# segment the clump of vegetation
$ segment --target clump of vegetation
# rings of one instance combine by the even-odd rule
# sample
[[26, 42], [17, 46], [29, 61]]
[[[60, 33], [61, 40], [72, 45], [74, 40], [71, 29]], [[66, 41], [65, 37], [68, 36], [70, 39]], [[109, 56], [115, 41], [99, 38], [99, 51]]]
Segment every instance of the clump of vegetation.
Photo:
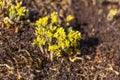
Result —
[[[40, 46], [39, 47], [41, 51], [41, 53], [46, 54], [52, 61], [55, 56], [58, 57], [62, 56], [64, 53], [68, 53], [66, 54], [71, 55], [77, 52], [78, 51], [77, 47], [78, 43], [78, 40], [82, 39], [81, 38], [81, 33], [78, 31], [76, 31], [71, 28], [65, 28], [60, 25], [59, 20], [58, 14], [57, 12], [53, 12], [50, 16], [46, 16], [37, 20], [35, 24], [36, 29], [35, 30], [36, 39], [35, 37], [33, 44], [34, 45]], [[73, 18], [73, 16], [69, 15], [68, 17], [67, 15], [66, 21], [66, 25], [69, 25], [69, 20], [70, 22]]]
[[15, 0], [15, 4], [13, 4], [11, 0], [0, 0], [0, 11], [2, 18], [1, 22], [3, 23], [8, 27], [9, 27], [13, 24], [19, 22], [20, 22], [21, 19], [27, 17], [29, 13], [29, 10], [25, 7], [22, 6], [22, 2], [20, 2], [17, 0]]

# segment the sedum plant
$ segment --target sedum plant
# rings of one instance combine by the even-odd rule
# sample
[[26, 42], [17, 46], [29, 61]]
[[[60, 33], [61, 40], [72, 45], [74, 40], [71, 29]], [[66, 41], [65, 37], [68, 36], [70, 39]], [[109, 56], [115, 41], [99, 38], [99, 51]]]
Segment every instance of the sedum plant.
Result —
[[8, 27], [9, 27], [14, 23], [12, 22], [16, 23], [14, 22], [20, 22], [21, 18], [24, 18], [28, 16], [29, 10], [25, 7], [22, 6], [22, 2], [20, 2], [17, 0], [15, 0], [15, 4], [12, 3], [12, 0], [0, 0], [0, 8], [1, 12], [0, 12], [2, 15], [3, 19], [3, 23]]
[[[52, 61], [54, 56], [55, 58], [55, 56], [58, 57], [62, 56], [65, 53], [69, 54], [67, 55], [72, 55], [73, 53], [77, 51], [78, 40], [82, 39], [81, 38], [81, 33], [78, 31], [76, 31], [71, 28], [66, 28], [66, 29], [61, 26], [59, 22], [58, 12], [57, 14], [57, 12], [53, 12], [50, 16], [46, 16], [37, 20], [35, 24], [35, 33], [36, 37], [33, 42], [33, 45], [35, 45], [39, 46], [40, 50], [43, 54], [46, 54]], [[67, 15], [66, 22], [68, 26], [68, 22], [74, 18], [70, 15], [68, 17]]]
[[17, 0], [16, 0], [16, 4], [14, 6], [12, 3], [11, 7], [10, 7], [8, 12], [9, 16], [10, 19], [18, 21], [23, 17], [29, 16], [28, 15], [28, 9], [26, 7], [22, 7], [22, 2], [20, 2]]

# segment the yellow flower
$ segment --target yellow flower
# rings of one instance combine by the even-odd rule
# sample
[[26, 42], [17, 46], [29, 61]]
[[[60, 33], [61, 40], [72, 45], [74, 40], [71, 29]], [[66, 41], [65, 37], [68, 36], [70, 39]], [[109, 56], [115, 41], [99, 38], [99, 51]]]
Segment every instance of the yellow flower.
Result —
[[66, 34], [64, 28], [60, 27], [62, 28], [58, 28], [55, 34], [54, 33], [54, 37], [58, 40], [64, 40], [66, 38]]
[[19, 9], [21, 7], [22, 3], [23, 2], [16, 2], [17, 5], [15, 5], [15, 9]]
[[81, 38], [81, 36], [80, 32], [76, 31], [75, 33], [74, 31], [74, 39], [76, 40]]
[[77, 45], [77, 40], [81, 39], [81, 33], [80, 32], [71, 30], [68, 34], [68, 40], [72, 43], [70, 45], [74, 47], [78, 46]]
[[114, 16], [117, 14], [117, 9], [110, 9], [109, 13]]
[[48, 17], [46, 16], [47, 17], [40, 18], [40, 19], [36, 21], [36, 25], [39, 25], [46, 26], [48, 22]]
[[59, 41], [58, 44], [60, 48], [65, 49], [65, 45], [63, 41]]
[[48, 51], [55, 51], [59, 49], [58, 45], [51, 45], [48, 47]]
[[9, 13], [13, 14], [16, 13], [15, 10], [14, 6], [10, 6], [12, 7], [9, 9]]
[[47, 31], [46, 34], [48, 38], [50, 38], [54, 35], [49, 31]]
[[37, 39], [36, 40], [39, 45], [45, 45], [46, 40], [43, 38], [37, 37]]
[[43, 34], [43, 30], [42, 29], [44, 28], [40, 27], [36, 27], [35, 32], [36, 35], [38, 36]]
[[45, 45], [46, 40], [43, 38], [42, 38], [40, 42], [41, 45]]
[[68, 34], [68, 38], [71, 42], [75, 39], [73, 39], [74, 36], [73, 35], [74, 31], [71, 30]]
[[61, 56], [61, 51], [59, 50], [58, 49], [55, 53], [56, 56], [59, 57]]
[[38, 36], [36, 40], [38, 41], [36, 42], [38, 42], [42, 41], [41, 40], [40, 36], [39, 38]]
[[72, 42], [74, 40], [80, 39], [81, 37], [81, 33], [80, 32], [71, 30], [68, 35], [68, 39]]
[[51, 20], [52, 24], [57, 23], [58, 23], [58, 18], [57, 20], [58, 16], [57, 18], [57, 12], [53, 12], [51, 15]]
[[68, 49], [70, 45], [68, 44], [71, 43], [67, 40], [65, 40], [65, 45]]
[[70, 42], [69, 41], [64, 39], [65, 40], [62, 40], [58, 41], [58, 43], [59, 47], [63, 49], [64, 51], [65, 48], [69, 48], [70, 45], [69, 44]]
[[67, 23], [68, 22], [72, 20], [73, 19], [75, 18], [71, 15], [68, 15], [66, 18]]
[[17, 14], [20, 16], [24, 16], [25, 14], [24, 13], [24, 9], [21, 8], [17, 10]]
[[53, 32], [58, 28], [55, 26], [50, 25], [50, 31]]
[[47, 25], [48, 21], [48, 17], [47, 16], [43, 18], [42, 19], [42, 25]]

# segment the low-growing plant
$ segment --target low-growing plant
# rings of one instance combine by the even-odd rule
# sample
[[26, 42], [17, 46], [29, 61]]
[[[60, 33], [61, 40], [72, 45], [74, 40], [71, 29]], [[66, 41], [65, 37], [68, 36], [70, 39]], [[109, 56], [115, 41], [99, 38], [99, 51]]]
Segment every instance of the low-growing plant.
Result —
[[25, 7], [22, 6], [22, 2], [20, 2], [17, 0], [15, 0], [15, 4], [13, 4], [11, 0], [0, 0], [0, 8], [1, 12], [0, 12], [2, 15], [3, 20], [2, 20], [4, 24], [8, 27], [10, 27], [13, 23], [14, 22], [15, 23], [20, 22], [21, 18], [24, 18], [28, 16], [29, 12], [29, 10]]
[[[60, 25], [58, 14], [57, 12], [53, 12], [50, 16], [46, 16], [37, 20], [35, 24], [35, 33], [36, 37], [33, 42], [33, 45], [35, 45], [39, 46], [41, 52], [44, 54], [48, 55], [48, 56], [52, 61], [54, 56], [55, 58], [55, 56], [58, 57], [62, 56], [64, 53], [70, 55], [74, 54], [78, 51], [77, 46], [79, 44], [78, 41], [79, 40], [81, 39], [81, 33], [78, 31], [76, 31], [71, 28], [65, 28]], [[69, 25], [69, 20], [70, 22], [73, 18], [73, 16], [69, 15], [68, 17], [67, 15], [66, 21], [66, 25]]]

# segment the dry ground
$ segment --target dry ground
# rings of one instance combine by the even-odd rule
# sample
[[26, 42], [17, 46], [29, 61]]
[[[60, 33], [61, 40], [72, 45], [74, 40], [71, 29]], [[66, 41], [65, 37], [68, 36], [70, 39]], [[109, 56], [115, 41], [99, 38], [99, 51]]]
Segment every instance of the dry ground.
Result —
[[29, 17], [32, 23], [33, 22], [40, 17], [49, 14], [54, 10], [59, 12], [61, 16], [61, 18], [64, 22], [64, 17], [69, 14], [75, 15], [75, 19], [70, 23], [72, 24], [74, 29], [80, 30], [84, 38], [80, 41], [81, 45], [80, 47], [81, 53], [77, 56], [81, 59], [74, 62], [70, 62], [67, 58], [64, 58], [62, 62], [61, 59], [60, 59], [52, 61], [52, 62], [41, 54], [38, 47], [35, 47], [31, 45], [32, 42], [35, 37], [34, 32], [34, 26], [31, 26], [27, 23], [22, 26], [19, 27], [19, 31], [16, 35], [13, 28], [9, 29], [4, 28], [0, 27], [0, 64], [8, 64], [5, 66], [0, 66], [0, 80], [18, 80], [16, 79], [23, 80], [120, 80], [120, 19], [119, 14], [116, 16], [110, 21], [107, 18], [108, 13], [109, 9], [114, 8], [115, 8], [119, 9], [120, 7], [119, 3], [117, 1], [115, 2], [101, 0], [104, 2], [100, 2], [99, 0], [24, 0], [24, 5], [26, 5], [30, 10], [30, 17]]

